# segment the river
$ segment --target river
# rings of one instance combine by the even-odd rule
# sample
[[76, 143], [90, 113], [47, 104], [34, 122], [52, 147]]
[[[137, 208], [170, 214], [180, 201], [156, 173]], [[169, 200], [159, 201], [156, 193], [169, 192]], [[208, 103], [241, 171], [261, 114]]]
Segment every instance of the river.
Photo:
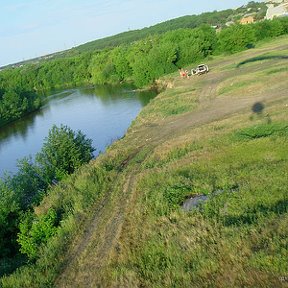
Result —
[[44, 140], [53, 124], [59, 126], [63, 124], [68, 126], [75, 131], [80, 130], [89, 138], [93, 140], [93, 145], [96, 149], [93, 156], [96, 156], [114, 141], [122, 137], [143, 106], [147, 104], [151, 98], [155, 97], [156, 93], [151, 91], [147, 92], [134, 91], [130, 88], [119, 88], [104, 86], [103, 87], [85, 88], [66, 90], [56, 94], [49, 96], [47, 103], [43, 106], [41, 110], [10, 124], [0, 128], [0, 177], [3, 177], [5, 171], [14, 174], [17, 170], [17, 159], [30, 156], [33, 158], [36, 153], [40, 151]]

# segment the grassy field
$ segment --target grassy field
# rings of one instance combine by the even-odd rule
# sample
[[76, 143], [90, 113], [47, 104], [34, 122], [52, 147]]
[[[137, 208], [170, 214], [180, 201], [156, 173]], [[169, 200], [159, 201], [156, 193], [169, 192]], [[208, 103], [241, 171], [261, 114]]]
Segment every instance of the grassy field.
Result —
[[[183, 80], [176, 73], [160, 79], [170, 86], [146, 106], [129, 129], [125, 137], [109, 147], [105, 153], [52, 190], [35, 212], [42, 216], [50, 207], [63, 211], [63, 218], [57, 234], [42, 250], [36, 263], [21, 269], [9, 277], [2, 279], [2, 287], [288, 287], [288, 81], [288, 37], [281, 37], [275, 41], [262, 44], [254, 49], [229, 56], [216, 56], [207, 62], [211, 70], [208, 74]], [[190, 212], [186, 212], [180, 207], [185, 200], [198, 195], [210, 195], [209, 200]]]

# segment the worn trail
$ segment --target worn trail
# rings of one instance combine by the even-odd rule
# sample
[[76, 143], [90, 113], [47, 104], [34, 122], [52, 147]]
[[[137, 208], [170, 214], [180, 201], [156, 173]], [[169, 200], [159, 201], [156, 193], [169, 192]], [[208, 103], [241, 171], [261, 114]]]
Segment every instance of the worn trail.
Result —
[[[114, 187], [99, 203], [95, 208], [95, 212], [81, 241], [75, 246], [65, 267], [56, 282], [56, 287], [106, 287], [101, 281], [101, 274], [105, 269], [121, 235], [122, 228], [125, 223], [125, 218], [130, 216], [128, 212], [133, 204], [133, 198], [139, 170], [138, 164], [133, 163], [133, 169], [129, 169], [129, 162], [133, 160], [141, 150], [142, 148], [149, 149], [152, 154], [153, 149], [164, 142], [182, 135], [188, 130], [201, 125], [222, 119], [238, 112], [250, 110], [255, 102], [263, 102], [268, 105], [271, 102], [288, 99], [287, 91], [288, 87], [287, 81], [284, 83], [274, 83], [266, 92], [256, 91], [247, 95], [237, 95], [237, 97], [217, 96], [217, 89], [221, 82], [230, 77], [237, 75], [245, 75], [246, 73], [255, 71], [260, 68], [256, 66], [227, 71], [220, 68], [235, 63], [235, 57], [215, 65], [215, 69], [205, 75], [190, 79], [177, 79], [175, 85], [182, 85], [186, 87], [192, 86], [198, 84], [199, 105], [197, 109], [191, 112], [180, 115], [176, 117], [165, 119], [159, 122], [144, 126], [133, 132], [133, 135], [126, 135], [129, 140], [129, 145], [134, 148], [134, 154], [132, 153], [125, 166], [122, 173], [117, 176]], [[242, 61], [248, 57], [253, 57], [258, 54], [253, 51], [242, 55], [238, 60]], [[288, 45], [284, 45], [281, 49], [287, 49]], [[261, 53], [268, 51], [262, 48]], [[278, 63], [282, 60], [279, 60], [272, 63]], [[265, 63], [262, 65], [271, 65]]]

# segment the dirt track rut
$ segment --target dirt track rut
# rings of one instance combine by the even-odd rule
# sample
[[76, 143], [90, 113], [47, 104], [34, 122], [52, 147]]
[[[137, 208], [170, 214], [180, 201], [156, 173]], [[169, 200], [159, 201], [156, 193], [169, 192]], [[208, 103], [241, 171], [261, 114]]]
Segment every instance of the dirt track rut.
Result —
[[[69, 261], [56, 282], [56, 287], [105, 287], [105, 285], [99, 285], [101, 278], [94, 276], [102, 269], [104, 269], [109, 262], [109, 258], [121, 234], [122, 228], [136, 183], [137, 179], [137, 171], [128, 169], [125, 173], [125, 178], [115, 179], [115, 189], [106, 195], [104, 199], [97, 205], [94, 216], [86, 231], [82, 240], [74, 249]], [[220, 82], [232, 75], [225, 71], [221, 72], [214, 72], [213, 71], [194, 81], [202, 81], [204, 88], [200, 91], [199, 98], [199, 105], [198, 109], [192, 112], [181, 115], [172, 119], [167, 119], [160, 122], [134, 132], [133, 136], [135, 140], [135, 150], [139, 148], [139, 141], [142, 139], [151, 150], [158, 145], [172, 138], [182, 134], [188, 129], [228, 117], [229, 115], [243, 111], [251, 110], [252, 105], [256, 102], [263, 102], [267, 103], [284, 99], [288, 100], [287, 89], [287, 82], [279, 86], [278, 91], [267, 91], [261, 94], [256, 91], [253, 95], [245, 95], [236, 98], [222, 97], [217, 97], [217, 88]], [[246, 69], [239, 69], [234, 71], [234, 75], [247, 73]], [[233, 60], [224, 62], [225, 65], [232, 64]], [[282, 49], [287, 49], [286, 44]], [[184, 84], [189, 85], [193, 81]]]

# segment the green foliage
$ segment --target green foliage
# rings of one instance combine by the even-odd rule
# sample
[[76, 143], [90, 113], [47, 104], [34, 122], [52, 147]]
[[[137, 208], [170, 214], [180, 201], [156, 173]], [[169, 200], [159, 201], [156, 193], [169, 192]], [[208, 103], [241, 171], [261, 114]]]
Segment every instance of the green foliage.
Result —
[[42, 172], [39, 167], [34, 164], [33, 163], [31, 158], [25, 158], [18, 160], [18, 170], [16, 174], [9, 177], [6, 181], [17, 196], [21, 209], [24, 210], [28, 209], [32, 204], [38, 204], [40, 199], [41, 199], [47, 188], [47, 184], [44, 180], [43, 175], [42, 177]]
[[276, 19], [272, 21], [267, 20], [259, 22], [254, 24], [255, 34], [257, 41], [268, 38], [271, 38], [279, 36], [283, 34], [284, 32], [284, 28], [282, 24], [284, 22], [280, 21], [282, 20]]
[[150, 36], [163, 34], [169, 31], [188, 28], [191, 29], [197, 28], [202, 25], [225, 27], [225, 22], [230, 21], [245, 15], [245, 14], [255, 12], [257, 19], [261, 19], [265, 16], [267, 8], [265, 3], [250, 1], [248, 4], [237, 9], [229, 9], [221, 11], [206, 12], [198, 15], [188, 15], [174, 19], [169, 20], [143, 29], [124, 32], [119, 34], [94, 41], [84, 44], [72, 49], [72, 52], [84, 52], [105, 49], [109, 47], [116, 47], [123, 44], [131, 44], [135, 42], [146, 38]]
[[[23, 262], [19, 252], [21, 252], [28, 255], [30, 259], [36, 259], [41, 246], [46, 244], [48, 240], [56, 233], [56, 227], [59, 221], [58, 216], [54, 210], [50, 210], [41, 216], [36, 216], [29, 211], [33, 205], [38, 205], [43, 198], [47, 193], [48, 188], [54, 179], [60, 180], [65, 176], [72, 173], [83, 164], [91, 160], [94, 149], [91, 140], [86, 138], [84, 134], [80, 131], [76, 133], [66, 126], [59, 127], [53, 126], [48, 135], [41, 151], [36, 156], [35, 164], [31, 158], [25, 158], [18, 161], [18, 172], [13, 175], [6, 174], [0, 182], [0, 267], [4, 267], [0, 274], [10, 272]], [[80, 207], [82, 202], [89, 202], [93, 197], [94, 188], [101, 183], [102, 179], [98, 177], [90, 176], [92, 180], [100, 183], [96, 183], [91, 187], [86, 187], [85, 193], [90, 195], [89, 200], [87, 198], [75, 200]], [[20, 214], [25, 214], [20, 225], [20, 234], [19, 229]], [[20, 251], [19, 249], [19, 243], [21, 247]], [[18, 233], [18, 244], [17, 241], [17, 235]], [[99, 176], [99, 173], [94, 173]]]
[[47, 188], [47, 184], [40, 178], [38, 168], [33, 165], [29, 159], [24, 159], [19, 161], [18, 165], [19, 169], [17, 173], [12, 176], [6, 174], [0, 182], [0, 256], [0, 269], [1, 267], [0, 275], [11, 272], [25, 261], [25, 256], [24, 258], [20, 255], [19, 246], [16, 240], [19, 229], [19, 218], [22, 212], [27, 210], [34, 204], [38, 204], [44, 193]]
[[234, 25], [230, 27], [221, 31], [218, 38], [219, 45], [218, 49], [222, 52], [234, 53], [237, 52], [241, 51], [254, 46], [256, 39], [255, 35], [255, 31], [251, 25]]
[[214, 29], [208, 26], [204, 26], [198, 29], [182, 29], [175, 31], [166, 33], [160, 36], [147, 37], [143, 40], [134, 43], [127, 47], [118, 47], [110, 50], [99, 52], [93, 57], [90, 69], [92, 77], [92, 81], [96, 84], [112, 83], [113, 84], [132, 79], [136, 86], [141, 87], [151, 84], [160, 77], [176, 70], [177, 66], [184, 65], [203, 58], [212, 53], [216, 43], [216, 34]]
[[139, 41], [130, 47], [127, 58], [128, 58], [129, 64], [132, 70], [132, 78], [135, 85], [139, 87], [144, 86], [148, 84], [151, 84], [153, 80], [152, 78], [153, 78], [151, 74], [152, 68], [149, 62], [149, 54], [152, 48], [154, 43], [156, 44], [157, 42], [157, 38], [155, 37], [149, 37], [144, 40]]
[[108, 83], [110, 76], [110, 72], [111, 74], [114, 69], [114, 64], [110, 61], [109, 63], [109, 53], [108, 51], [104, 51], [101, 53], [97, 53], [93, 56], [89, 69], [92, 76], [92, 81], [95, 83], [99, 84], [103, 84]]
[[[84, 220], [86, 220], [90, 212], [95, 210], [95, 201], [113, 188], [115, 176], [114, 172], [109, 173], [104, 167], [105, 162], [99, 166], [87, 166], [83, 167], [75, 174], [50, 189], [48, 203], [47, 202], [36, 208], [42, 212], [37, 214], [28, 212], [23, 215], [21, 222], [21, 231], [18, 235], [21, 246], [23, 245], [23, 252], [28, 254], [31, 260], [30, 265], [26, 265], [17, 270], [11, 275], [1, 278], [0, 283], [5, 287], [49, 287], [53, 286], [56, 274], [62, 266], [63, 257], [68, 247], [75, 236], [82, 235], [83, 230], [86, 226]], [[48, 204], [48, 211], [44, 206]]]
[[283, 17], [279, 19], [278, 19], [281, 23], [283, 30], [283, 34], [288, 34], [288, 19], [287, 17]]
[[56, 233], [57, 229], [56, 227], [58, 223], [57, 216], [56, 212], [51, 208], [46, 214], [41, 216], [42, 217], [37, 217], [29, 212], [25, 214], [19, 226], [20, 231], [18, 235], [18, 239], [17, 240], [20, 245], [20, 251], [28, 256], [32, 260], [37, 258], [39, 254], [38, 252], [42, 245], [45, 245], [50, 238]]
[[15, 193], [8, 187], [6, 183], [0, 180], [0, 255], [0, 259], [5, 257], [9, 257], [14, 256], [16, 251], [15, 246], [16, 234], [18, 230], [17, 227], [17, 217], [20, 210], [18, 198], [17, 200]]
[[238, 140], [251, 140], [264, 137], [268, 137], [273, 135], [278, 136], [288, 136], [288, 125], [283, 123], [272, 123], [268, 124], [260, 124], [250, 127], [242, 129], [236, 132], [235, 133], [234, 137]]
[[[233, 53], [254, 47], [256, 41], [269, 37], [276, 37], [285, 33], [286, 21], [277, 19], [272, 21], [266, 21], [248, 25], [234, 25], [230, 27], [222, 29], [220, 33], [216, 34], [216, 30], [208, 25], [202, 25], [197, 28], [191, 29], [185, 28], [170, 31], [157, 35], [150, 36], [130, 44], [129, 46], [122, 46], [109, 50], [97, 51], [93, 57], [90, 68], [93, 84], [103, 84], [107, 83], [114, 84], [125, 81], [128, 82], [132, 80], [136, 86], [141, 87], [150, 85], [158, 78], [174, 71], [179, 67], [183, 67], [200, 61], [206, 57], [214, 53]], [[268, 28], [269, 32], [265, 32]]]
[[62, 125], [58, 128], [55, 124], [49, 132], [48, 137], [44, 141], [42, 149], [36, 156], [36, 161], [39, 165], [46, 180], [49, 184], [54, 179], [59, 180], [72, 173], [78, 168], [92, 159], [94, 150], [91, 139], [86, 139], [85, 135], [80, 130], [76, 133], [69, 127]]
[[127, 60], [128, 50], [129, 50], [127, 46], [119, 46], [112, 50], [110, 54], [111, 61], [114, 65], [115, 68], [114, 75], [113, 74], [109, 77], [112, 77], [112, 81], [115, 82], [115, 81], [119, 82], [127, 80], [132, 74], [131, 67], [130, 67], [128, 59]]
[[84, 53], [80, 56], [69, 58], [56, 59], [38, 64], [28, 64], [21, 68], [7, 69], [1, 71], [0, 82], [0, 126], [12, 121], [18, 119], [32, 111], [39, 109], [43, 102], [43, 97], [48, 94], [52, 89], [65, 88], [79, 85], [89, 83], [91, 76], [88, 70], [88, 66], [90, 63], [91, 54]]
[[[34, 92], [22, 90], [18, 88], [3, 88], [0, 94], [0, 126], [1, 126], [13, 120], [18, 119], [27, 113], [32, 111], [38, 109], [41, 103], [41, 99], [37, 99]], [[9, 82], [12, 80], [8, 80], [8, 84]], [[4, 82], [2, 86], [5, 86]]]
[[[287, 220], [287, 120], [287, 110], [283, 104], [277, 106], [269, 105], [269, 113], [274, 121], [272, 125], [252, 125], [258, 129], [250, 128], [249, 115], [233, 113], [233, 117], [208, 124], [202, 124], [189, 130], [185, 129], [169, 130], [162, 134], [156, 135], [166, 125], [152, 127], [159, 142], [147, 141], [146, 130], [142, 125], [137, 138], [133, 129], [131, 134], [109, 148], [108, 154], [102, 155], [91, 165], [85, 166], [53, 187], [41, 205], [35, 208], [38, 216], [32, 215], [24, 229], [24, 240], [29, 255], [36, 255], [36, 262], [21, 268], [12, 275], [1, 279], [2, 287], [54, 287], [56, 279], [71, 255], [66, 251], [88, 234], [84, 223], [95, 220], [95, 212], [100, 207], [102, 223], [96, 227], [98, 233], [89, 233], [89, 240], [98, 245], [102, 240], [106, 248], [105, 235], [110, 237], [110, 229], [105, 225], [111, 214], [117, 220], [110, 225], [113, 231], [120, 225], [122, 230], [117, 245], [117, 257], [109, 257], [109, 265], [99, 269], [99, 277], [107, 286], [136, 287], [202, 287], [204, 282], [207, 287], [222, 287], [227, 284], [236, 287], [254, 287], [279, 286], [279, 276], [287, 274], [287, 241], [288, 237]], [[184, 102], [171, 102], [178, 94], [188, 106], [185, 95], [191, 100], [204, 86], [187, 90], [187, 86], [168, 90], [157, 97], [138, 121], [150, 126], [149, 112], [159, 114], [162, 120], [162, 109], [173, 106], [176, 111]], [[199, 210], [188, 213], [181, 211], [181, 203], [188, 196], [213, 193]], [[119, 212], [125, 199], [123, 193], [126, 188], [131, 192], [131, 204], [123, 223], [118, 221]], [[86, 240], [84, 249], [78, 254], [76, 262], [83, 265], [83, 258], [87, 257], [94, 267], [95, 257], [88, 252], [96, 247]], [[42, 220], [50, 209], [57, 212], [59, 217], [54, 221]], [[152, 47], [147, 44], [147, 55], [162, 41], [155, 38]], [[250, 134], [248, 138], [237, 138], [238, 131]], [[70, 273], [75, 266], [73, 264], [66, 269]], [[75, 277], [75, 285], [80, 286], [79, 279]], [[86, 266], [80, 277], [87, 273]], [[256, 139], [253, 141], [241, 141], [245, 139]], [[32, 237], [29, 231], [36, 230]], [[236, 56], [229, 61], [237, 61]], [[243, 127], [235, 132], [235, 127]], [[256, 118], [257, 124], [262, 119]], [[171, 119], [165, 123], [173, 123]]]
[[182, 31], [184, 32], [178, 31], [182, 38], [181, 40], [177, 42], [179, 47], [178, 53], [177, 66], [182, 67], [191, 63], [194, 63], [208, 56], [214, 51], [216, 43], [216, 34], [215, 29], [207, 26], [203, 26], [197, 29]]
[[233, 53], [254, 47], [256, 42], [267, 38], [271, 38], [288, 33], [288, 21], [284, 18], [271, 21], [263, 21], [249, 25], [234, 25], [230, 27], [223, 27], [222, 31], [216, 34], [216, 30], [211, 25], [217, 26], [226, 22], [231, 14], [233, 16], [243, 14], [249, 10], [258, 12], [266, 5], [252, 2], [236, 11], [228, 10], [220, 12], [205, 13], [201, 16], [187, 16], [180, 18], [175, 22], [173, 20], [142, 30], [143, 34], [133, 31], [117, 35], [114, 42], [113, 37], [107, 38], [104, 47], [89, 53], [84, 52], [80, 53], [76, 50], [57, 58], [36, 64], [28, 64], [21, 68], [13, 69], [8, 69], [1, 71], [0, 82], [0, 126], [19, 118], [31, 111], [39, 109], [43, 100], [43, 96], [53, 89], [61, 89], [86, 84], [117, 84], [125, 82], [132, 82], [139, 87], [150, 85], [158, 78], [169, 73], [176, 71], [177, 67], [183, 67], [197, 62], [214, 53]]

